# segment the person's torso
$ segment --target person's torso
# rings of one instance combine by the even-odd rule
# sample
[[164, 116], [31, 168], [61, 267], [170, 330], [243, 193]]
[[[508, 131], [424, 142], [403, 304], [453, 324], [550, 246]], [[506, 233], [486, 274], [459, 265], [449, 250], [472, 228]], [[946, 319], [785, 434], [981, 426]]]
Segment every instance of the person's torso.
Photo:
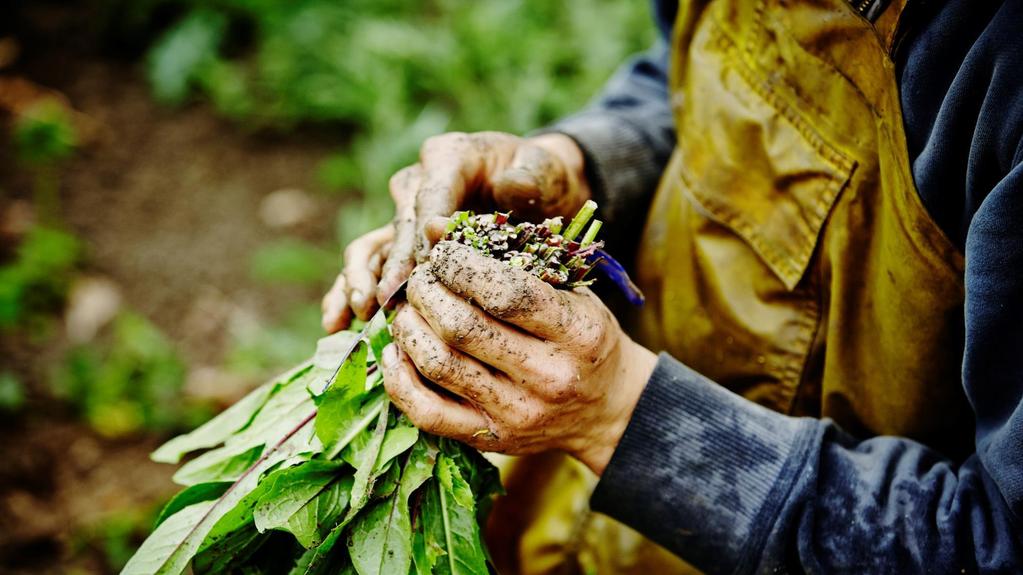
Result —
[[831, 417], [850, 432], [863, 436], [888, 434], [913, 437], [956, 457], [971, 451], [973, 421], [961, 385], [963, 321], [963, 257], [926, 211], [913, 183], [891, 50], [900, 30], [901, 2], [891, 2], [872, 22], [843, 0], [816, 1], [769, 0], [722, 0], [683, 5], [676, 24], [671, 78], [678, 144], [651, 209], [636, 265], [639, 282], [649, 298], [638, 325], [642, 343], [665, 350], [703, 374], [753, 400], [785, 413]]

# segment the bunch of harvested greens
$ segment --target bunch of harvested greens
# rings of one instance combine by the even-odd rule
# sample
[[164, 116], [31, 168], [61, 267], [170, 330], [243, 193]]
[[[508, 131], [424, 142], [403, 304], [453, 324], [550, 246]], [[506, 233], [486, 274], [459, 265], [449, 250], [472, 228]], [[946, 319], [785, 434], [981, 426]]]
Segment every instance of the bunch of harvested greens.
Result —
[[[195, 573], [238, 573], [481, 574], [490, 573], [479, 528], [493, 495], [501, 489], [495, 468], [474, 450], [460, 443], [422, 433], [392, 407], [383, 389], [378, 359], [391, 339], [385, 313], [378, 313], [362, 332], [345, 331], [320, 340], [314, 358], [261, 387], [206, 424], [161, 446], [152, 456], [155, 461], [178, 463], [186, 453], [207, 450], [179, 468], [173, 479], [186, 487], [161, 511], [155, 530], [125, 567], [121, 574], [178, 574], [190, 566]], [[529, 271], [558, 287], [587, 285], [586, 275], [599, 259], [600, 242], [594, 241], [601, 222], [594, 221], [580, 240], [576, 241], [597, 207], [589, 201], [561, 234], [561, 219], [548, 220], [541, 224], [509, 224], [507, 214], [474, 215], [462, 211], [451, 218], [446, 237]]]
[[584, 280], [596, 263], [595, 256], [603, 245], [602, 241], [595, 240], [603, 222], [594, 219], [580, 239], [576, 240], [594, 214], [597, 204], [588, 200], [562, 233], [563, 223], [561, 217], [548, 219], [540, 224], [525, 222], [514, 225], [509, 223], [509, 213], [486, 214], [475, 216], [470, 212], [456, 212], [449, 221], [444, 239], [456, 241], [471, 247], [484, 254], [530, 272], [545, 281], [557, 287], [577, 287], [591, 284], [593, 280]]

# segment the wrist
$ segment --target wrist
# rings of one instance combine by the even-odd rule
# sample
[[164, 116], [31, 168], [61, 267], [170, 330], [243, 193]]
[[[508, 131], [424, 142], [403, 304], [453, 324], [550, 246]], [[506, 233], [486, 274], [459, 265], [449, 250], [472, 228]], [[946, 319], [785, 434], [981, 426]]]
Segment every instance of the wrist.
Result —
[[[588, 200], [592, 197], [591, 188], [586, 175], [585, 156], [582, 149], [574, 139], [567, 135], [560, 133], [553, 132], [530, 137], [526, 140], [531, 144], [544, 149], [559, 160], [565, 170], [569, 184], [567, 192], [570, 197], [567, 202], [559, 202], [559, 211], [563, 210], [568, 214], [574, 213]], [[552, 213], [547, 216], [566, 215], [561, 213]]]
[[598, 436], [575, 456], [598, 476], [602, 475], [625, 432], [637, 404], [657, 364], [656, 354], [634, 342], [623, 334], [622, 350], [619, 356], [619, 364], [611, 375], [620, 384], [612, 387], [608, 395], [607, 409]]

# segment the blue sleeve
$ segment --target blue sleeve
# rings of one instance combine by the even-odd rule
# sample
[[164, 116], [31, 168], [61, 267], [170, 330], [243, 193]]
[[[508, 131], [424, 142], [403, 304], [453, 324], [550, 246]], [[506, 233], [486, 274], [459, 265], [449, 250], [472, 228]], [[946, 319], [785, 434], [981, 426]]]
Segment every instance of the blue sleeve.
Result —
[[624, 521], [708, 573], [1023, 573], [1023, 278], [1023, 165], [1019, 165], [989, 193], [972, 219], [966, 241], [966, 341], [962, 384], [977, 416], [976, 452], [959, 464], [912, 440], [892, 436], [855, 440], [828, 421], [792, 417], [772, 412], [729, 392], [666, 355], [662, 355], [624, 435], [593, 496], [593, 507]]
[[675, 132], [668, 92], [668, 41], [677, 3], [658, 0], [653, 3], [660, 36], [654, 46], [625, 63], [608, 82], [601, 93], [582, 111], [559, 121], [542, 131], [563, 133], [573, 138], [585, 153], [587, 175], [604, 219], [610, 221], [632, 221], [643, 216], [675, 144]]

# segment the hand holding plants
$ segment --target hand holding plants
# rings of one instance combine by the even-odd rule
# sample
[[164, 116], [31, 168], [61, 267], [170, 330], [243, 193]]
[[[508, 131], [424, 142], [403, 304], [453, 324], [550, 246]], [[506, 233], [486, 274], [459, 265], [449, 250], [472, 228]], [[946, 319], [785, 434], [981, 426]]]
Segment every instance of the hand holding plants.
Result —
[[525, 271], [479, 254], [467, 246], [444, 240], [433, 248], [429, 261], [416, 267], [408, 283], [408, 303], [400, 307], [392, 323], [395, 343], [385, 349], [383, 358], [384, 382], [389, 395], [419, 429], [457, 439], [482, 450], [521, 454], [557, 449], [568, 452], [600, 475], [615, 449], [657, 358], [626, 336], [606, 306], [586, 287], [572, 291], [558, 290]]
[[582, 152], [569, 137], [557, 133], [526, 138], [498, 132], [448, 133], [428, 139], [420, 149], [420, 162], [400, 171], [391, 178], [389, 188], [397, 210], [393, 223], [368, 233], [350, 244], [344, 253], [344, 269], [323, 301], [323, 326], [330, 333], [346, 328], [354, 315], [362, 319], [368, 318], [410, 274], [417, 261], [424, 260], [432, 245], [426, 237], [426, 225], [434, 217], [444, 217], [461, 208], [513, 210], [519, 220], [573, 214], [592, 195], [584, 174]]

